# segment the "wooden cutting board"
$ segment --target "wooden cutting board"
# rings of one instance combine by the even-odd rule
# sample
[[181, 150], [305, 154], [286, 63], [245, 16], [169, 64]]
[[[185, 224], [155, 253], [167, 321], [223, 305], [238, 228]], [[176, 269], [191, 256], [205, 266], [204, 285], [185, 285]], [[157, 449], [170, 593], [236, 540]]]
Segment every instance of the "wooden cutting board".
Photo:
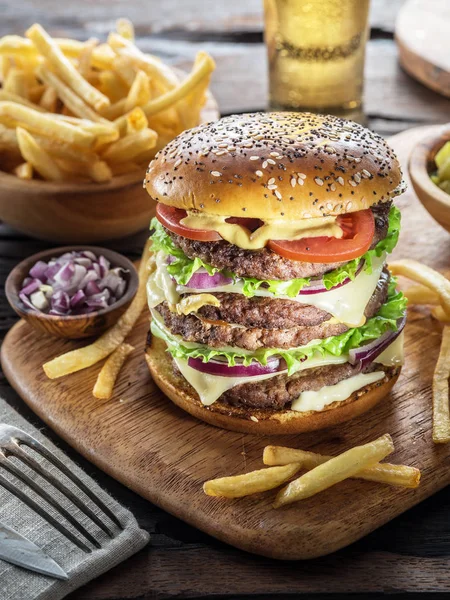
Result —
[[445, 96], [450, 98], [450, 47], [449, 42], [450, 20], [450, 2], [446, 0], [408, 0], [401, 8], [398, 14], [395, 27], [395, 38], [398, 46], [399, 60], [403, 68], [413, 77], [431, 89]]
[[[180, 518], [222, 540], [250, 552], [280, 559], [303, 559], [325, 555], [353, 542], [450, 483], [450, 445], [434, 446], [431, 439], [431, 379], [440, 344], [441, 326], [430, 318], [427, 310], [410, 311], [406, 332], [406, 365], [392, 394], [370, 412], [353, 421], [326, 431], [294, 436], [262, 437], [225, 431], [195, 420], [168, 401], [152, 383], [143, 356], [148, 320], [147, 313], [129, 337], [136, 350], [122, 372], [112, 400], [104, 402], [92, 398], [92, 390], [99, 368], [94, 367], [58, 380], [47, 380], [42, 369], [42, 362], [75, 347], [75, 343], [45, 337], [20, 321], [7, 334], [2, 351], [2, 364], [9, 381], [31, 408], [65, 440], [96, 465], [144, 497]], [[209, 478], [237, 473], [262, 467], [262, 449], [267, 444], [281, 444], [310, 449], [326, 454], [338, 453], [354, 445], [367, 442], [387, 432], [393, 436], [397, 451], [388, 460], [420, 467], [423, 481], [417, 490], [406, 490], [364, 481], [348, 480], [312, 498], [276, 511], [271, 508], [272, 493], [230, 501], [204, 496], [201, 484]], [[420, 259], [443, 271], [450, 265], [450, 236], [425, 212], [411, 189], [397, 202], [404, 214], [401, 241], [395, 255]], [[395, 136], [391, 141], [405, 166], [411, 146], [430, 128], [419, 128]]]

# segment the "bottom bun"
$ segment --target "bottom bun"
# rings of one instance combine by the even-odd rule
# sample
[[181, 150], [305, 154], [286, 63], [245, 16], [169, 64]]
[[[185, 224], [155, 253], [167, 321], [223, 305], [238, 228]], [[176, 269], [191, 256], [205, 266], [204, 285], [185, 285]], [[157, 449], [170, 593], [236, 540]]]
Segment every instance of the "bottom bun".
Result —
[[174, 364], [166, 350], [166, 343], [152, 335], [151, 345], [146, 348], [146, 360], [153, 379], [166, 396], [181, 408], [193, 416], [212, 425], [234, 431], [258, 434], [289, 434], [306, 432], [329, 427], [349, 420], [360, 415], [374, 406], [388, 394], [399, 377], [401, 367], [384, 367], [386, 374], [385, 378], [356, 391], [346, 400], [332, 403], [323, 410], [303, 412], [288, 410], [276, 410], [237, 407], [222, 403], [220, 399], [210, 406], [204, 406], [195, 390], [179, 372], [175, 371]]

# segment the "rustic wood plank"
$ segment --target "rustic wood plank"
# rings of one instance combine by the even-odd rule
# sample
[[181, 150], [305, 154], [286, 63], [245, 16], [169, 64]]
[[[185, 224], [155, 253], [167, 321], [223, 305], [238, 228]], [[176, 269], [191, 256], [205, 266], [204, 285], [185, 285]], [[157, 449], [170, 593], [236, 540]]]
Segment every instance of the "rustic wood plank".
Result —
[[[127, 0], [117, 0], [113, 2], [106, 0], [80, 0], [75, 3], [56, 2], [52, 0], [42, 0], [29, 6], [27, 11], [23, 11], [23, 5], [15, 0], [3, 0], [2, 5], [2, 17], [0, 25], [0, 35], [13, 32], [21, 33], [25, 27], [37, 21], [50, 28], [55, 32], [73, 35], [77, 37], [102, 36], [106, 35], [116, 19], [125, 16], [134, 21], [139, 35], [144, 36], [174, 31], [195, 33], [202, 32], [218, 33], [229, 32], [261, 32], [263, 28], [263, 15], [262, 0], [251, 0], [224, 2], [208, 2], [207, 6], [198, 0], [135, 0], [131, 3]], [[370, 22], [373, 28], [393, 33], [396, 13], [405, 0], [371, 0]]]
[[[440, 589], [443, 595], [448, 591], [443, 584], [442, 574], [450, 561], [450, 522], [448, 518], [450, 507], [450, 486], [350, 547], [331, 556], [303, 563], [283, 563], [249, 555], [224, 545], [152, 505], [95, 468], [67, 445], [50, 429], [46, 427], [0, 377], [0, 396], [4, 397], [26, 418], [40, 428], [82, 468], [88, 472], [117, 499], [132, 510], [141, 526], [152, 534], [151, 544], [137, 555], [110, 572], [69, 596], [70, 600], [152, 600], [165, 598], [210, 597], [214, 594], [221, 597], [258, 600], [268, 600], [264, 592], [274, 578], [279, 588], [269, 597], [287, 598], [288, 588], [299, 594], [295, 584], [303, 578], [317, 587], [317, 594], [330, 587], [333, 600], [347, 600], [347, 593], [338, 593], [340, 589], [352, 590], [360, 584], [354, 580], [363, 577], [365, 582], [368, 573], [383, 573], [376, 582], [377, 587], [383, 581], [385, 592], [406, 592], [397, 573], [397, 560], [401, 561], [402, 572], [406, 571], [408, 563], [414, 566], [406, 588], [413, 590], [408, 597], [414, 598], [418, 592]], [[372, 600], [382, 600], [384, 594], [371, 591], [373, 579], [370, 575], [371, 583], [355, 600], [364, 600], [369, 592]], [[339, 586], [336, 590], [329, 583], [329, 579], [334, 576]], [[238, 592], [243, 587], [240, 578], [245, 579], [248, 593]], [[364, 575], [361, 568], [353, 568], [354, 564], [364, 565]], [[325, 596], [315, 596], [316, 600], [325, 600]]]
[[[411, 310], [406, 331], [406, 354], [408, 359], [400, 381], [389, 398], [375, 409], [341, 427], [301, 436], [301, 446], [333, 454], [346, 447], [365, 442], [388, 431], [395, 438], [396, 450], [393, 461], [423, 468], [423, 478], [418, 490], [405, 490], [358, 481], [348, 481], [315, 497], [281, 511], [273, 511], [271, 494], [229, 502], [208, 498], [201, 493], [201, 482], [224, 472], [250, 470], [261, 465], [262, 447], [268, 443], [299, 444], [299, 436], [284, 437], [243, 435], [210, 427], [180, 411], [165, 398], [150, 379], [142, 354], [149, 316], [145, 314], [128, 338], [137, 349], [123, 368], [113, 400], [100, 403], [92, 398], [92, 387], [99, 368], [93, 368], [52, 382], [42, 373], [42, 362], [77, 345], [73, 342], [44, 338], [22, 321], [11, 330], [3, 345], [2, 364], [10, 382], [37, 414], [71, 445], [115, 478], [184, 520], [226, 542], [254, 553], [277, 558], [308, 558], [330, 553], [358, 539], [450, 483], [448, 464], [450, 447], [435, 447], [431, 440], [430, 376], [439, 350], [441, 326], [423, 312]], [[419, 258], [440, 269], [448, 267], [449, 249], [445, 250], [447, 235], [424, 211], [411, 189], [399, 199], [404, 223], [400, 245], [394, 254]], [[404, 165], [411, 146], [425, 131], [419, 128], [392, 139]], [[425, 243], [431, 236], [435, 242], [431, 247]], [[442, 582], [450, 587], [450, 576]]]

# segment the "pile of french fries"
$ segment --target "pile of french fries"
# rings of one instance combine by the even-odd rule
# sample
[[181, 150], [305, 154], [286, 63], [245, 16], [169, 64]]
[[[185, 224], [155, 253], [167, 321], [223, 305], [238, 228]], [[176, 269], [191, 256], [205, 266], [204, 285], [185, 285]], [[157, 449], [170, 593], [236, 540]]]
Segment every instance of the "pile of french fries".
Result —
[[82, 370], [107, 359], [100, 372], [93, 390], [93, 396], [106, 401], [112, 397], [115, 382], [126, 359], [134, 349], [131, 345], [124, 343], [125, 339], [129, 335], [146, 305], [146, 285], [150, 270], [154, 268], [154, 264], [150, 259], [150, 241], [148, 241], [144, 249], [139, 269], [139, 284], [137, 292], [132, 302], [128, 308], [114, 325], [94, 342], [88, 345], [61, 355], [43, 365], [44, 371], [48, 378], [55, 379]]
[[68, 39], [53, 39], [38, 23], [29, 28], [23, 37], [10, 35], [0, 38], [0, 153], [2, 168], [26, 180], [36, 176], [49, 181], [91, 181], [102, 183], [110, 181], [113, 176], [142, 170], [160, 149], [182, 131], [199, 124], [201, 110], [205, 103], [211, 74], [215, 67], [213, 59], [203, 51], [197, 54], [191, 73], [186, 78], [180, 78], [179, 73], [154, 56], [141, 52], [135, 44], [133, 25], [121, 18], [105, 44], [93, 39], [84, 42]]
[[[372, 442], [354, 447], [335, 457], [326, 456], [312, 452], [278, 446], [268, 446], [264, 449], [263, 461], [268, 467], [241, 475], [219, 478], [205, 482], [204, 491], [207, 495], [231, 498], [236, 498], [263, 492], [277, 488], [284, 484], [290, 482], [278, 492], [273, 505], [275, 509], [310, 497], [348, 478], [355, 478], [408, 488], [416, 488], [420, 481], [420, 471], [414, 467], [379, 462], [395, 450], [391, 435], [385, 434]], [[290, 481], [300, 470], [307, 471], [302, 476]]]
[[444, 323], [442, 341], [438, 360], [433, 377], [433, 429], [432, 434], [434, 443], [450, 443], [450, 409], [449, 388], [450, 366], [450, 282], [445, 276], [431, 268], [417, 261], [409, 259], [405, 259], [388, 264], [392, 274], [403, 276], [410, 280], [414, 281], [416, 285], [411, 286], [404, 291], [410, 305], [429, 305], [433, 307], [431, 313], [433, 317]]

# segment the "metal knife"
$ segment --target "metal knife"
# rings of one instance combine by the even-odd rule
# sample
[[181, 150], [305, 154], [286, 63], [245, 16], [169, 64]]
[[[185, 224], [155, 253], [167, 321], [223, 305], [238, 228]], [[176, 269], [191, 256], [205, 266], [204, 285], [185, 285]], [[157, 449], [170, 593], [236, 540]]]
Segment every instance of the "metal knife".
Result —
[[50, 557], [36, 545], [13, 529], [0, 522], [0, 558], [10, 563], [38, 573], [51, 576], [58, 579], [67, 580], [69, 575]]

